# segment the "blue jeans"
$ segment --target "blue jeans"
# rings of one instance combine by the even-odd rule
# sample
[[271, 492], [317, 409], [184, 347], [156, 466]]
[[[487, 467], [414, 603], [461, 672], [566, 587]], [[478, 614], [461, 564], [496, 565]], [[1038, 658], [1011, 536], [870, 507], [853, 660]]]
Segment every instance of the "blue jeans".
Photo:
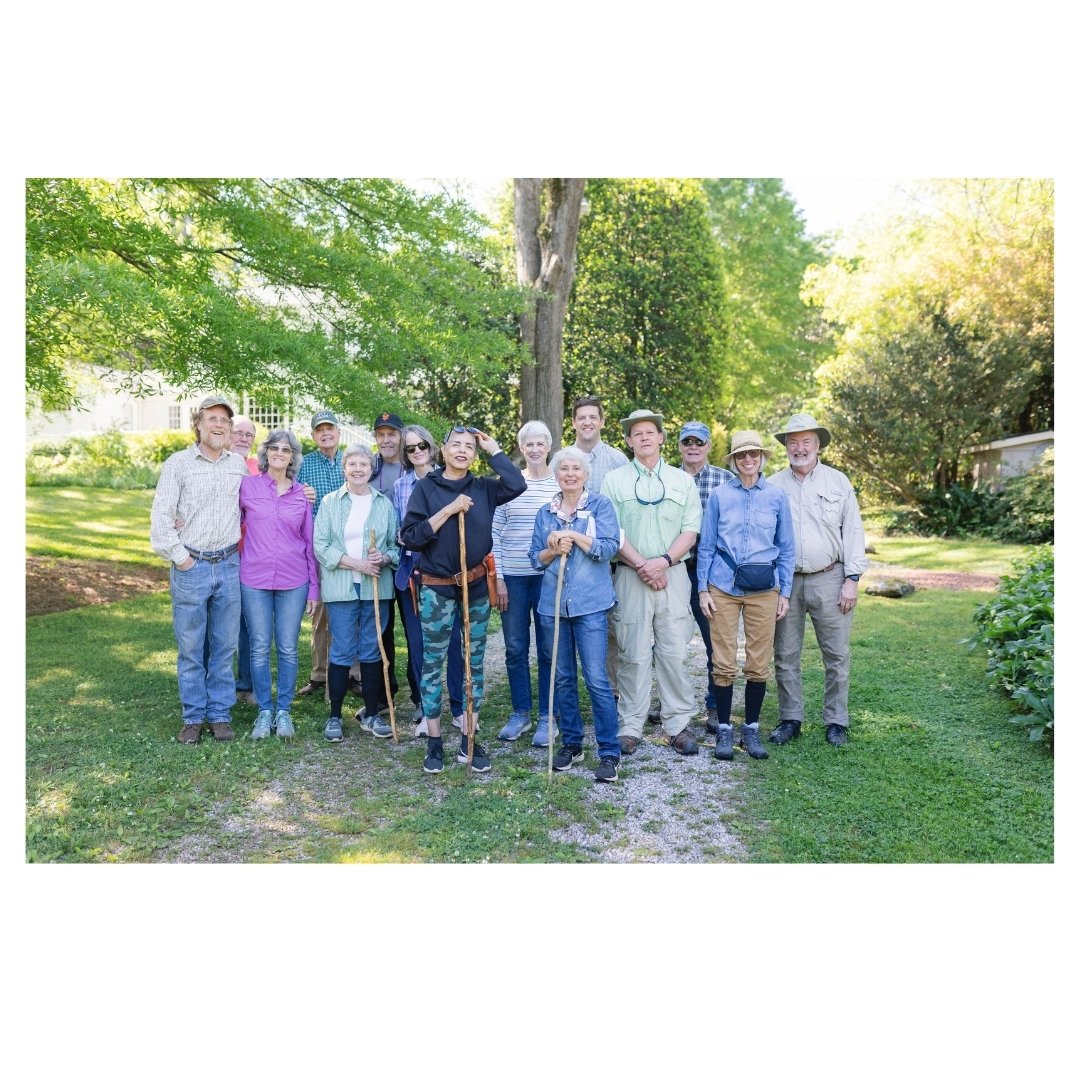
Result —
[[[250, 658], [250, 643], [246, 620], [242, 609], [241, 612], [236, 663], [237, 669], [235, 684], [236, 693], [252, 691], [252, 682]], [[211, 631], [208, 623], [204, 646], [204, 666], [208, 664], [210, 653], [210, 645]]]
[[289, 712], [295, 694], [298, 666], [298, 638], [307, 600], [308, 587], [305, 583], [292, 589], [279, 590], [259, 589], [241, 584], [242, 610], [250, 633], [250, 663], [254, 693], [260, 710], [272, 710], [272, 695], [270, 654], [271, 642], [275, 642], [277, 658], [277, 709]]
[[505, 576], [504, 581], [509, 597], [508, 609], [501, 615], [508, 678], [513, 712], [530, 715], [532, 706], [531, 676], [529, 660], [530, 652], [530, 622], [534, 624], [538, 663], [538, 711], [541, 718], [546, 718], [551, 656], [550, 637], [546, 642], [540, 632], [540, 617], [537, 611], [542, 589], [544, 574], [525, 576]]
[[[423, 631], [418, 612], [414, 611], [412, 596], [408, 590], [396, 590], [407, 642], [409, 681], [414, 705], [422, 705], [421, 684], [424, 652]], [[464, 667], [462, 647], [463, 630], [460, 615], [454, 618], [447, 654], [446, 671], [446, 684], [452, 716], [458, 716], [464, 714]]]
[[696, 560], [691, 560], [686, 563], [691, 584], [690, 601], [691, 610], [700, 632], [706, 649], [707, 665], [707, 673], [705, 705], [708, 710], [716, 707], [713, 685], [713, 652], [710, 623], [704, 616], [701, 610], [697, 585], [697, 567]]
[[[374, 600], [361, 601], [358, 594], [355, 600], [329, 602], [325, 604], [328, 616], [330, 640], [329, 663], [350, 667], [355, 663], [382, 663], [378, 637], [388, 625], [390, 604], [390, 599], [379, 599], [380, 624], [377, 632], [375, 628]], [[359, 594], [360, 584], [355, 582], [355, 591]]]
[[[174, 564], [170, 570], [170, 587], [174, 628], [178, 649], [177, 672], [183, 724], [227, 723], [236, 698], [232, 664], [237, 647], [241, 606], [239, 576], [239, 555], [235, 553], [217, 564], [196, 560], [188, 571], [179, 571]], [[203, 659], [208, 629], [210, 637], [209, 657]]]
[[[619, 725], [616, 704], [606, 672], [608, 637], [608, 618], [605, 610], [578, 616], [561, 616], [559, 622], [559, 640], [556, 659], [555, 703], [563, 745], [582, 745], [584, 724], [578, 695], [578, 662], [591, 701], [598, 756], [620, 758], [618, 738]], [[554, 616], [540, 615], [541, 636], [547, 644], [549, 652], [554, 639]]]

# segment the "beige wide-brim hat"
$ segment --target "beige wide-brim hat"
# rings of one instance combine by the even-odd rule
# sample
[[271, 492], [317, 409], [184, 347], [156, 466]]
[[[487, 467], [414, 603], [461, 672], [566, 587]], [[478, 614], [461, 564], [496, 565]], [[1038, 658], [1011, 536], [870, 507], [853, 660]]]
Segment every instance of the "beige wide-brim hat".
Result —
[[655, 413], [647, 409], [634, 410], [628, 417], [619, 420], [625, 435], [628, 439], [632, 425], [642, 421], [652, 421], [662, 433], [664, 429], [664, 414]]
[[761, 451], [765, 460], [769, 458], [770, 452], [763, 444], [759, 432], [751, 430], [733, 432], [731, 450], [724, 458], [725, 463], [731, 464], [735, 455], [741, 452], [753, 450]]
[[809, 414], [793, 414], [789, 419], [787, 425], [783, 431], [775, 433], [775, 437], [781, 444], [786, 446], [786, 435], [793, 433], [799, 433], [811, 431], [818, 435], [820, 445], [820, 449], [824, 449], [831, 440], [831, 434], [827, 429], [818, 425], [814, 417]]

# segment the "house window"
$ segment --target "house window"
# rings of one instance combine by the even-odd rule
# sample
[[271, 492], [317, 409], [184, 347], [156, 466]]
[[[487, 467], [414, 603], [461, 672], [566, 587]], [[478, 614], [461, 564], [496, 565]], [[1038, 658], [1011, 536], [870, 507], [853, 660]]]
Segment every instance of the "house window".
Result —
[[170, 405], [168, 408], [168, 427], [172, 430], [179, 430], [181, 426], [181, 407], [178, 405]]
[[248, 399], [246, 412], [249, 418], [256, 424], [269, 431], [281, 429], [287, 427], [285, 414], [280, 407], [272, 404], [262, 405], [253, 400]]

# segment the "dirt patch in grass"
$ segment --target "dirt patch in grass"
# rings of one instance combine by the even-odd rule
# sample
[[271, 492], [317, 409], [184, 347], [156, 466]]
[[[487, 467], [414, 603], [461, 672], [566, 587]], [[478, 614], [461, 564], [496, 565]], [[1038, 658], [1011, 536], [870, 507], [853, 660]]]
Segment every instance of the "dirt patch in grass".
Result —
[[163, 564], [159, 567], [107, 561], [88, 561], [49, 557], [26, 557], [26, 616], [31, 616], [64, 611], [88, 604], [109, 603], [152, 592], [159, 592], [168, 588], [169, 568]]
[[1001, 580], [997, 575], [948, 571], [923, 570], [872, 562], [870, 568], [862, 583], [864, 587], [872, 578], [893, 577], [905, 579], [920, 589], [936, 588], [952, 591], [992, 591], [998, 588]]

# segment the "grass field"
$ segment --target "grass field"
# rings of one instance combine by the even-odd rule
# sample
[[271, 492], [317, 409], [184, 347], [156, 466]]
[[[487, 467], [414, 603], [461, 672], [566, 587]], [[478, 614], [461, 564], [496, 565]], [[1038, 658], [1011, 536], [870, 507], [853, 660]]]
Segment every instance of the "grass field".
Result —
[[34, 556], [51, 556], [87, 560], [102, 560], [162, 566], [164, 562], [150, 549], [149, 526], [153, 490], [119, 491], [96, 488], [32, 488], [27, 490], [26, 509], [26, 554]]

